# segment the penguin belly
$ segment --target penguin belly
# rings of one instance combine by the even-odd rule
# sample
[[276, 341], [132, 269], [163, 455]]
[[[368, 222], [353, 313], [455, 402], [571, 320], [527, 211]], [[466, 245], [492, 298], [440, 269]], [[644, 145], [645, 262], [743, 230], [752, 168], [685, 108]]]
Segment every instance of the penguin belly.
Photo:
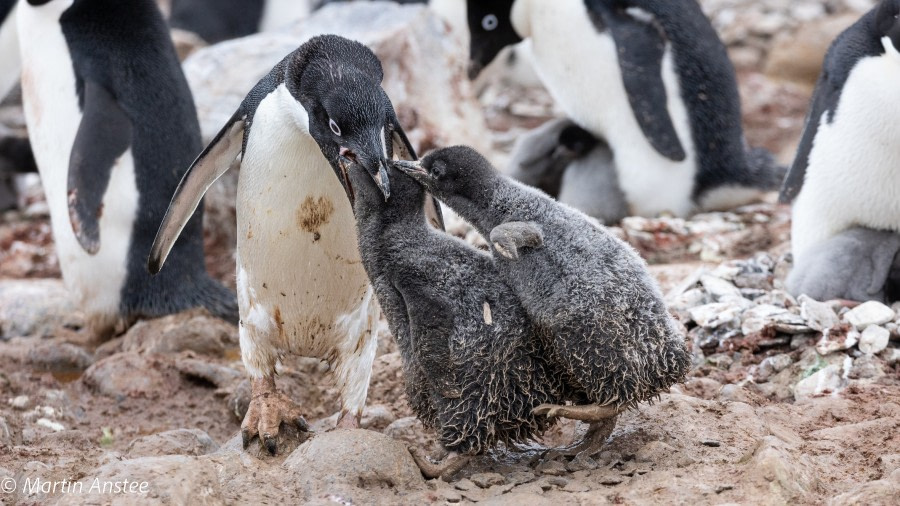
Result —
[[532, 50], [537, 72], [555, 100], [572, 120], [595, 135], [608, 141], [614, 152], [620, 185], [634, 215], [651, 216], [667, 211], [681, 217], [689, 215], [694, 209], [692, 195], [697, 164], [689, 122], [689, 115], [680, 95], [680, 86], [675, 72], [671, 47], [667, 48], [662, 67], [669, 113], [687, 155], [684, 161], [674, 161], [660, 155], [645, 136], [632, 111], [618, 62], [616, 44], [609, 30], [600, 33], [592, 23], [583, 0], [560, 0], [553, 2], [530, 2], [529, 31], [524, 34], [520, 27], [521, 20], [514, 19], [518, 33], [532, 38]]
[[793, 207], [792, 244], [795, 262], [799, 262], [816, 245], [849, 228], [856, 226], [900, 232], [900, 144], [897, 139], [897, 119], [900, 115], [900, 89], [896, 85], [900, 80], [900, 54], [890, 51], [882, 56], [865, 58], [857, 63], [844, 86], [832, 123], [828, 124], [823, 114], [810, 155], [805, 181]]
[[139, 198], [131, 149], [127, 150], [112, 169], [108, 187], [103, 198], [103, 213], [100, 219], [100, 250], [94, 255], [88, 254], [80, 245], [73, 231], [69, 216], [67, 191], [70, 156], [82, 115], [79, 108], [72, 62], [58, 19], [47, 7], [39, 8], [18, 8], [18, 27], [21, 38], [23, 101], [26, 121], [50, 214], [57, 256], [65, 283], [76, 299], [92, 326], [110, 326], [118, 319], [121, 291], [126, 279], [129, 249]]
[[374, 331], [379, 315], [377, 302], [360, 258], [352, 209], [344, 189], [312, 137], [298, 130], [298, 122], [289, 109], [298, 105], [283, 85], [262, 101], [255, 114], [242, 163], [237, 195], [238, 253], [237, 289], [241, 322], [241, 345], [243, 361], [252, 377], [270, 376], [278, 360], [287, 353], [327, 360], [333, 368], [340, 388], [347, 388], [344, 398], [347, 407], [361, 409], [366, 395], [376, 341]]

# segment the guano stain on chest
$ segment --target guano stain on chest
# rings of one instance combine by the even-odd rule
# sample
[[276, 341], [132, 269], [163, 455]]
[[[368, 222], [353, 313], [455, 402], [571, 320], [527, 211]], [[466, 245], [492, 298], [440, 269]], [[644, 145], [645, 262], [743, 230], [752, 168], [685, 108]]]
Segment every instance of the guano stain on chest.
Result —
[[316, 199], [312, 196], [308, 196], [297, 210], [296, 219], [298, 226], [304, 231], [313, 234], [317, 241], [320, 236], [320, 229], [328, 223], [334, 212], [334, 205], [328, 198], [321, 196]]

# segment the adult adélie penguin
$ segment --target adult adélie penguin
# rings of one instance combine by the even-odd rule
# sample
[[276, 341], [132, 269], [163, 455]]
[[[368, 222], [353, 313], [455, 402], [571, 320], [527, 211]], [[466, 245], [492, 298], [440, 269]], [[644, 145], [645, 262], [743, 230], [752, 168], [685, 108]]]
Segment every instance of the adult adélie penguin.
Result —
[[[413, 160], [416, 154], [399, 124], [392, 104], [380, 85], [384, 74], [378, 58], [364, 45], [331, 34], [313, 38], [281, 61], [250, 92], [234, 115], [189, 169], [174, 197], [150, 255], [150, 271], [159, 271], [183, 225], [193, 213], [206, 189], [242, 155], [237, 197], [237, 275], [242, 359], [252, 383], [252, 401], [241, 428], [245, 446], [257, 435], [268, 450], [275, 454], [281, 422], [307, 428], [300, 407], [275, 388], [274, 374], [280, 358], [290, 354], [319, 358], [329, 362], [342, 398], [338, 427], [357, 427], [364, 406], [376, 347], [375, 327], [380, 315], [375, 295], [361, 262], [352, 207], [355, 191], [347, 175], [351, 163], [364, 167], [387, 199], [391, 193], [386, 163], [396, 155]], [[443, 226], [435, 200], [428, 198], [426, 212], [435, 226]]]
[[824, 242], [853, 226], [900, 233], [900, 122], [900, 86], [900, 0], [883, 0], [837, 38], [827, 53], [795, 160], [785, 181], [781, 196], [783, 202], [793, 202], [792, 245], [795, 265], [804, 264]]
[[530, 38], [535, 68], [548, 90], [570, 119], [611, 146], [619, 182], [632, 214], [646, 216], [667, 212], [683, 217], [697, 211], [732, 208], [758, 199], [764, 192], [778, 190], [784, 172], [767, 152], [745, 148], [736, 75], [724, 45], [695, 0], [468, 0], [468, 17], [471, 36], [471, 76], [492, 61], [503, 47]]
[[[145, 259], [170, 197], [190, 162], [203, 147], [193, 100], [160, 11], [153, 0], [21, 0], [14, 9], [25, 118], [50, 213], [55, 246], [64, 281], [86, 315], [91, 338], [107, 337], [121, 321], [128, 323], [137, 318], [154, 317], [202, 306], [217, 316], [237, 322], [237, 306], [234, 294], [208, 276], [205, 270], [201, 214], [186, 223], [183, 237], [173, 246], [178, 258], [155, 278], [147, 272]], [[4, 52], [3, 62], [15, 60]], [[0, 34], [6, 51], [7, 35]]]

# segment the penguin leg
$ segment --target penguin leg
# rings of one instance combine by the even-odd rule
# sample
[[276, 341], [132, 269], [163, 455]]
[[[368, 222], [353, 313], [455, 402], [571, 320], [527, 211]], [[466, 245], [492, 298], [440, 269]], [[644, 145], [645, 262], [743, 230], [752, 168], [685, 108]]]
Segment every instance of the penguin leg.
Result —
[[587, 430], [582, 438], [569, 446], [549, 450], [542, 456], [541, 461], [548, 462], [556, 459], [561, 456], [572, 457], [580, 455], [587, 457], [594, 455], [602, 449], [606, 441], [613, 431], [615, 427], [617, 416], [613, 417], [590, 423]]
[[519, 248], [540, 248], [543, 244], [543, 235], [541, 229], [537, 224], [528, 222], [506, 222], [492, 229], [490, 233], [490, 241], [498, 253], [508, 259], [516, 261], [519, 257]]
[[435, 463], [430, 461], [419, 448], [413, 447], [409, 447], [408, 449], [413, 459], [421, 471], [423, 476], [428, 479], [442, 478], [447, 479], [459, 471], [470, 462], [471, 457], [459, 455], [452, 451], [441, 463]]
[[533, 414], [550, 418], [555, 418], [559, 417], [586, 422], [597, 422], [616, 417], [620, 412], [620, 409], [608, 406], [588, 405], [573, 405], [571, 406], [563, 405], [542, 404], [533, 409]]
[[352, 429], [359, 428], [363, 410], [365, 406], [377, 345], [377, 338], [375, 331], [380, 312], [375, 302], [366, 302], [361, 308], [359, 326], [353, 324], [344, 342], [345, 347], [331, 364], [337, 387], [341, 397], [341, 409], [336, 428], [341, 429]]
[[242, 442], [244, 449], [248, 448], [251, 440], [255, 437], [259, 437], [262, 444], [271, 455], [275, 455], [277, 451], [277, 440], [282, 422], [292, 424], [301, 432], [309, 432], [309, 427], [303, 416], [300, 407], [287, 396], [277, 390], [273, 376], [269, 375], [259, 378], [254, 378], [251, 382], [251, 401], [241, 427]]

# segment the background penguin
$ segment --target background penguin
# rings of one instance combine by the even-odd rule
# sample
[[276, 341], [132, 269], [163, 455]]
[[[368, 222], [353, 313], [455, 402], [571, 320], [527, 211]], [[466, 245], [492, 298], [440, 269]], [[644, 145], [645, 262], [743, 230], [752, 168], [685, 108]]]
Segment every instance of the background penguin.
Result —
[[695, 0], [562, 0], [551, 2], [536, 0], [469, 0], [468, 7], [473, 73], [491, 61], [502, 48], [524, 38], [531, 38], [535, 67], [552, 96], [571, 119], [597, 137], [606, 140], [614, 152], [620, 185], [634, 214], [648, 217], [667, 211], [683, 217], [697, 210], [715, 210], [734, 207], [759, 198], [763, 192], [778, 189], [784, 170], [775, 165], [771, 157], [747, 156], [743, 141], [739, 98], [734, 70], [724, 46]]
[[518, 181], [537, 188], [560, 201], [581, 211], [605, 224], [617, 223], [630, 214], [628, 204], [620, 188], [612, 152], [607, 144], [567, 119], [555, 119], [518, 138], [509, 165], [509, 175]]
[[203, 305], [216, 316], [237, 322], [235, 296], [206, 275], [200, 214], [186, 224], [183, 237], [175, 246], [177, 260], [158, 276], [151, 277], [146, 268], [146, 256], [168, 201], [187, 165], [202, 147], [194, 104], [159, 9], [152, 0], [29, 0], [20, 2], [16, 10], [21, 52], [23, 105], [29, 133], [50, 212], [57, 254], [65, 283], [78, 298], [96, 337], [110, 332], [119, 318], [155, 317]]
[[316, 0], [172, 0], [171, 13], [169, 22], [172, 27], [194, 33], [208, 43], [213, 44], [226, 40], [247, 36], [262, 31], [268, 31], [288, 25], [292, 22], [306, 18], [313, 10]]
[[[884, 0], [837, 38], [827, 53], [822, 72], [813, 97], [806, 125], [796, 158], [785, 182], [781, 197], [783, 202], [793, 201], [792, 245], [795, 267], [805, 269], [819, 248], [826, 247], [824, 241], [842, 231], [855, 226], [900, 232], [900, 181], [897, 171], [900, 166], [900, 88], [896, 87], [900, 78], [900, 0]], [[856, 258], [846, 258], [847, 263], [856, 263]]]
[[502, 443], [508, 446], [531, 440], [549, 427], [550, 420], [533, 415], [532, 409], [544, 403], [564, 403], [567, 399], [560, 375], [547, 363], [541, 341], [514, 292], [499, 278], [491, 256], [450, 235], [434, 230], [426, 222], [422, 205], [426, 194], [420, 185], [408, 177], [391, 170], [392, 195], [387, 203], [369, 176], [355, 166], [350, 169], [350, 179], [356, 191], [355, 212], [362, 259], [402, 355], [406, 389], [411, 407], [424, 424], [436, 430], [445, 449], [461, 454], [435, 466], [413, 451], [423, 473], [430, 478], [451, 474], [467, 462], [469, 456], [479, 454]]
[[837, 234], [824, 241], [811, 250], [802, 263], [795, 265], [784, 284], [791, 294], [798, 296], [804, 294], [816, 300], [825, 301], [838, 299], [863, 302], [873, 300], [890, 304], [900, 299], [900, 234], [859, 227], [854, 227]]
[[500, 175], [481, 155], [467, 147], [453, 147], [432, 152], [419, 163], [401, 165], [427, 189], [469, 222], [485, 237], [489, 237], [500, 278], [515, 291], [532, 320], [548, 335], [549, 359], [563, 370], [565, 383], [582, 397], [574, 406], [542, 405], [535, 413], [592, 422], [584, 440], [556, 454], [595, 453], [612, 431], [617, 413], [652, 398], [684, 378], [692, 359], [645, 264], [632, 248], [589, 221], [585, 215], [554, 201], [542, 193]]
[[[252, 381], [253, 397], [241, 428], [245, 446], [258, 434], [269, 451], [275, 453], [280, 422], [293, 423], [305, 428], [299, 407], [275, 388], [275, 366], [286, 353], [326, 359], [334, 374], [342, 403], [339, 427], [357, 427], [365, 403], [376, 347], [375, 325], [380, 317], [376, 300], [360, 260], [351, 205], [355, 190], [347, 177], [347, 165], [354, 161], [367, 169], [386, 197], [390, 194], [386, 163], [395, 152], [410, 159], [416, 156], [381, 85], [383, 70], [377, 57], [363, 44], [328, 35], [313, 38], [281, 61], [249, 93], [234, 115], [190, 168], [176, 192], [150, 255], [150, 271], [159, 271], [182, 227], [198, 207], [202, 194], [242, 155], [237, 201], [237, 277], [242, 359]], [[442, 226], [435, 202], [428, 198], [430, 215], [437, 226]]]

